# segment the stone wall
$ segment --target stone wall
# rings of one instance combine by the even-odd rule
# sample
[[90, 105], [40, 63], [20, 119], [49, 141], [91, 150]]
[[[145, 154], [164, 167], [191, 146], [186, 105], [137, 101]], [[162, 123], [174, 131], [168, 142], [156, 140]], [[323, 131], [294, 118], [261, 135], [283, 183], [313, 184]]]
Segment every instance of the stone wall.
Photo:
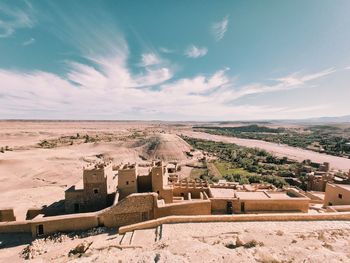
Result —
[[118, 227], [123, 225], [130, 224], [146, 220], [154, 219], [154, 207], [158, 196], [154, 193], [145, 193], [143, 194], [133, 194], [128, 196], [115, 205], [100, 212], [99, 215], [99, 219], [100, 223], [108, 227]]

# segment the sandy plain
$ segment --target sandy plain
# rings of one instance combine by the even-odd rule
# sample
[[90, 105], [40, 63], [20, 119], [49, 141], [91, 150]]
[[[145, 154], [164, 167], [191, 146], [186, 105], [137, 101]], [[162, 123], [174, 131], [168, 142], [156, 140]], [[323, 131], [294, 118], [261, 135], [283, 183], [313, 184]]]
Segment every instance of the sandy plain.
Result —
[[[115, 162], [136, 162], [140, 163], [157, 158], [167, 161], [177, 160], [181, 165], [194, 161], [185, 154], [191, 147], [177, 135], [183, 134], [194, 137], [239, 144], [248, 147], [259, 147], [276, 154], [298, 160], [311, 159], [315, 161], [329, 161], [334, 168], [346, 170], [350, 169], [350, 160], [316, 153], [295, 148], [258, 141], [211, 135], [193, 132], [191, 123], [139, 122], [101, 122], [5, 121], [0, 121], [0, 147], [8, 146], [11, 150], [0, 154], [0, 208], [13, 207], [18, 220], [24, 220], [27, 208], [51, 204], [64, 198], [64, 192], [69, 186], [80, 182], [83, 167], [93, 160], [111, 159]], [[154, 242], [154, 234], [145, 232], [138, 233], [139, 239], [133, 240], [135, 244], [146, 242], [146, 246], [124, 249], [113, 247], [119, 238], [115, 230], [104, 230], [100, 234], [82, 238], [64, 238], [63, 242], [38, 241], [39, 246], [44, 246], [45, 253], [34, 258], [35, 262], [55, 261], [60, 262], [74, 261], [79, 262], [136, 262], [314, 262], [349, 262], [350, 228], [349, 222], [296, 222], [284, 223], [268, 222], [260, 223], [192, 224], [164, 225], [164, 237], [158, 242]], [[0, 235], [0, 262], [23, 261], [22, 251], [31, 241], [30, 237]], [[225, 247], [225, 243], [236, 240], [238, 234], [243, 239], [253, 238], [265, 244], [248, 249], [242, 248], [230, 249]], [[84, 240], [92, 241], [91, 253], [82, 258], [67, 257], [69, 250]], [[45, 140], [57, 143], [54, 148], [42, 148], [37, 144]], [[96, 141], [84, 143], [84, 137], [86, 133]], [[183, 169], [180, 176], [185, 177], [189, 175], [190, 169]], [[78, 132], [80, 137], [76, 139], [69, 139], [77, 136]]]

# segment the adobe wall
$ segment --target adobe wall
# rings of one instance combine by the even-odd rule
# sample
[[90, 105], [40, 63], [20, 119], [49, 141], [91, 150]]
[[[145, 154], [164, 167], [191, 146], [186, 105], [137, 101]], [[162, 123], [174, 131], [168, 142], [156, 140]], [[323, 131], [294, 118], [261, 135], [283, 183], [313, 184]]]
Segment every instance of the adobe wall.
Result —
[[163, 217], [171, 215], [207, 215], [211, 214], [211, 204], [209, 200], [197, 200], [193, 201], [190, 201], [181, 203], [165, 204], [164, 206], [156, 207], [155, 210], [155, 218]]
[[202, 192], [206, 192], [208, 196], [209, 194], [209, 190], [206, 188], [196, 188], [188, 187], [190, 188], [182, 187], [174, 187], [173, 191], [173, 195], [176, 196], [183, 196], [181, 195], [182, 193], [185, 198], [190, 192], [193, 199], [199, 199], [200, 197], [200, 193]]
[[[308, 212], [309, 204], [309, 199], [279, 199], [281, 200], [276, 199], [274, 200], [240, 200], [239, 203], [240, 203], [244, 202], [245, 212], [249, 212], [276, 211], [274, 212], [281, 211], [295, 211]], [[241, 213], [240, 204], [237, 211], [235, 208], [234, 211], [236, 213]]]
[[133, 193], [137, 193], [138, 189], [137, 188], [137, 169], [135, 168], [133, 169], [122, 169], [118, 171], [118, 190], [120, 194], [120, 198], [122, 199], [129, 195]]
[[159, 189], [157, 192], [159, 200], [160, 199], [164, 199], [164, 202], [168, 204], [168, 203], [172, 203], [173, 201], [173, 189], [171, 188], [166, 188], [164, 189]]
[[93, 228], [98, 226], [98, 219], [96, 213], [88, 213], [84, 214], [80, 214], [63, 216], [59, 216], [44, 218], [36, 220], [36, 219], [32, 220], [31, 224], [31, 231], [34, 238], [36, 235], [36, 229], [38, 225], [43, 225], [44, 235], [46, 235], [58, 232], [67, 232], [85, 230]]
[[350, 212], [343, 212], [339, 213], [330, 213], [314, 214], [296, 213], [274, 214], [251, 214], [229, 215], [213, 215], [191, 216], [172, 216], [164, 217], [135, 224], [126, 226], [119, 228], [119, 234], [123, 234], [130, 231], [141, 229], [154, 228], [162, 224], [183, 223], [210, 222], [242, 222], [257, 221], [255, 222], [264, 221], [306, 221], [329, 220], [350, 220]]
[[30, 233], [31, 231], [31, 221], [25, 221], [17, 222], [19, 221], [16, 221], [12, 222], [6, 222], [0, 223], [0, 233]]
[[211, 204], [211, 208], [212, 214], [226, 214], [227, 212], [227, 204], [228, 202], [232, 202], [232, 205], [233, 211], [237, 211], [240, 209], [239, 204], [237, 201], [237, 198], [227, 199], [214, 198], [210, 198]]
[[39, 225], [43, 225], [44, 235], [50, 234], [58, 232], [67, 232], [83, 230], [89, 229], [98, 226], [98, 219], [96, 213], [88, 213], [84, 214], [80, 214], [59, 216], [50, 217], [30, 220], [18, 222], [14, 222], [0, 223], [0, 233], [21, 233], [23, 232], [32, 233], [33, 237], [37, 236], [36, 235], [36, 227]]
[[[106, 207], [107, 203], [107, 197], [108, 191], [107, 186], [108, 174], [111, 178], [113, 170], [112, 172], [112, 166], [108, 166], [103, 168], [97, 169], [93, 169], [89, 170], [87, 169], [83, 171], [84, 196], [84, 200], [89, 204], [89, 209], [95, 208], [100, 209]], [[93, 192], [97, 189], [97, 193]]]
[[[331, 184], [327, 184], [326, 189], [324, 201], [324, 206], [333, 205], [350, 205], [350, 191], [336, 185]], [[343, 195], [342, 196], [342, 198], [339, 198], [339, 194]]]
[[154, 218], [154, 207], [158, 196], [154, 193], [144, 193], [142, 194], [133, 194], [128, 196], [115, 205], [100, 212], [98, 216], [100, 223], [108, 227], [118, 227], [123, 225], [130, 224]]
[[85, 206], [84, 191], [81, 189], [77, 190], [73, 190], [71, 191], [67, 190], [65, 193], [65, 211], [68, 213], [74, 213], [74, 204], [78, 203], [80, 206], [80, 210], [83, 211], [85, 210]]

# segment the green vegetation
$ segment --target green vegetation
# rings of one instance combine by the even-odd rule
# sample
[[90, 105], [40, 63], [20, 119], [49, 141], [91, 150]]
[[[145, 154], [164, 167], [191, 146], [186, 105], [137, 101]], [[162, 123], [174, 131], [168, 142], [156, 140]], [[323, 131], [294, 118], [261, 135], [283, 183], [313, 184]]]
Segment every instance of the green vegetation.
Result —
[[278, 158], [261, 149], [243, 147], [233, 144], [203, 140], [186, 137], [181, 137], [185, 140], [194, 148], [210, 153], [216, 156], [219, 160], [213, 163], [220, 174], [220, 176], [214, 176], [213, 172], [199, 176], [202, 179], [207, 179], [211, 181], [218, 181], [221, 177], [229, 181], [235, 181], [242, 184], [249, 183], [271, 183], [277, 187], [281, 187], [288, 185], [283, 177], [295, 176], [295, 172], [301, 164], [294, 162], [288, 161], [287, 158]]
[[43, 140], [37, 144], [41, 148], [46, 148], [48, 149], [66, 145], [74, 145], [75, 141], [77, 144], [82, 143], [88, 143], [100, 141], [105, 140], [109, 140], [112, 138], [110, 137], [101, 137], [100, 139], [98, 135], [92, 136], [86, 134], [82, 136], [78, 133], [74, 136], [63, 136], [56, 138]]
[[254, 139], [277, 143], [286, 144], [292, 146], [325, 153], [337, 156], [342, 156], [350, 158], [350, 132], [349, 128], [341, 128], [336, 126], [324, 125], [311, 126], [303, 129], [279, 128], [271, 128], [263, 126], [253, 125], [247, 125], [249, 126], [231, 127], [195, 127], [195, 128], [211, 134], [230, 136], [247, 139]]
[[251, 173], [247, 171], [242, 168], [237, 168], [231, 163], [227, 162], [223, 162], [215, 161], [214, 164], [216, 168], [217, 168], [223, 178], [224, 177], [230, 175], [240, 175], [247, 176], [256, 175], [253, 173]]

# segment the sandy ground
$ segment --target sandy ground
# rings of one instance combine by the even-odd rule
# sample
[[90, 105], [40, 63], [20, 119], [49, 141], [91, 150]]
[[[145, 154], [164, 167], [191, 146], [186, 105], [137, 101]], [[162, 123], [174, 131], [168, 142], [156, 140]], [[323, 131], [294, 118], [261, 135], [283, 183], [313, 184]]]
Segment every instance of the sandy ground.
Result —
[[[192, 170], [184, 165], [193, 161], [185, 153], [190, 150], [190, 146], [175, 134], [183, 134], [199, 138], [228, 142], [250, 147], [259, 147], [275, 153], [281, 156], [286, 156], [299, 160], [310, 159], [321, 162], [329, 161], [332, 167], [345, 170], [350, 169], [350, 159], [335, 157], [295, 148], [261, 141], [249, 140], [192, 132], [190, 124], [178, 126], [174, 123], [142, 122], [35, 122], [28, 121], [24, 122], [16, 121], [12, 122], [0, 121], [0, 147], [8, 146], [14, 150], [0, 153], [0, 208], [13, 207], [18, 220], [24, 219], [28, 208], [49, 205], [64, 198], [64, 190], [82, 180], [82, 169], [90, 160], [98, 160], [97, 156], [113, 159], [114, 163], [127, 162], [143, 162], [144, 157], [150, 160], [157, 158], [167, 161], [177, 160], [182, 166], [181, 177], [186, 178]], [[85, 143], [81, 142], [70, 145], [62, 145], [49, 149], [38, 148], [38, 143], [43, 140], [57, 139], [63, 136], [74, 136], [78, 133], [82, 135], [98, 136], [103, 139], [97, 142]], [[109, 136], [112, 140], [103, 140]], [[196, 155], [193, 159], [200, 158]]]
[[[144, 262], [261, 262], [265, 263], [292, 262], [350, 262], [350, 221], [316, 221], [314, 222], [248, 222], [226, 223], [203, 223], [171, 224], [162, 226], [162, 236], [156, 240], [157, 236], [155, 229], [137, 230], [133, 234], [127, 233], [125, 237], [115, 234], [114, 230], [105, 231], [99, 234], [81, 238], [73, 235], [69, 236], [64, 235], [59, 237], [35, 240], [30, 248], [33, 259], [28, 262]], [[0, 250], [2, 262], [13, 262], [24, 261], [22, 253], [30, 241], [22, 237], [22, 243], [16, 244], [3, 243], [7, 247]], [[81, 256], [68, 256], [70, 250], [83, 243], [91, 244], [88, 250]]]
[[[98, 160], [100, 156], [111, 159], [115, 162], [142, 162], [145, 157], [149, 160], [159, 158], [167, 161], [178, 160], [182, 165], [196, 160], [189, 159], [185, 153], [191, 147], [175, 134], [184, 134], [201, 138], [224, 141], [252, 147], [260, 147], [277, 154], [300, 160], [309, 159], [316, 161], [330, 161], [332, 167], [347, 170], [350, 166], [350, 160], [319, 154], [312, 152], [264, 142], [190, 132], [190, 124], [181, 125], [151, 122], [0, 122], [0, 147], [8, 146], [14, 150], [0, 153], [0, 208], [13, 207], [18, 220], [23, 220], [28, 207], [49, 205], [64, 198], [65, 189], [81, 180], [83, 166], [92, 160]], [[283, 222], [186, 224], [164, 225], [162, 238], [156, 242], [155, 230], [141, 231], [135, 232], [134, 238], [129, 242], [133, 248], [120, 248], [121, 237], [113, 230], [87, 237], [62, 236], [52, 239], [34, 241], [33, 250], [42, 255], [35, 256], [33, 262], [119, 262], [194, 262], [350, 262], [350, 237], [350, 222], [324, 222]], [[30, 236], [22, 235], [8, 235], [0, 234], [0, 262], [15, 262], [22, 261], [21, 252], [31, 240]], [[48, 149], [39, 148], [37, 143], [43, 140], [56, 139], [62, 136], [73, 136], [78, 133], [105, 138], [112, 136], [111, 140], [86, 143], [76, 143]], [[93, 242], [89, 251], [80, 258], [68, 257], [68, 252], [83, 241]], [[250, 248], [226, 248], [228, 243], [236, 243], [237, 237], [245, 242], [256, 240], [257, 246]], [[191, 170], [183, 165], [182, 177], [188, 176]]]
[[350, 167], [350, 159], [323, 154], [290, 146], [257, 140], [248, 139], [244, 139], [232, 137], [217, 135], [213, 135], [201, 132], [186, 131], [184, 130], [179, 133], [194, 138], [205, 139], [215, 141], [219, 141], [227, 143], [234, 143], [241, 146], [251, 147], [255, 147], [263, 149], [267, 151], [275, 154], [282, 157], [286, 156], [287, 157], [298, 161], [302, 161], [308, 159], [312, 160], [312, 161], [321, 163], [324, 162], [329, 162], [332, 168], [345, 171], [349, 171]]
[[[185, 153], [191, 147], [175, 134], [164, 133], [167, 126], [161, 127], [159, 123], [127, 122], [0, 122], [0, 147], [8, 146], [14, 150], [0, 153], [0, 208], [14, 207], [17, 220], [23, 220], [28, 208], [49, 205], [64, 198], [64, 190], [82, 180], [82, 168], [90, 161], [99, 159], [95, 156], [101, 155], [105, 158], [110, 158], [116, 163], [136, 162], [140, 163], [144, 162], [140, 156], [146, 157], [150, 161], [156, 157], [166, 161], [178, 160], [180, 164], [190, 161]], [[86, 134], [93, 136], [98, 135], [100, 139], [104, 136], [113, 136], [113, 141], [104, 140], [90, 143], [76, 143], [72, 145], [65, 145], [47, 149], [39, 148], [37, 144], [43, 140], [56, 139], [62, 136], [74, 136], [78, 133], [82, 136]], [[190, 172], [189, 168], [181, 171], [183, 177], [188, 176]], [[151, 141], [156, 141], [155, 147], [149, 149]], [[136, 133], [142, 135], [132, 136]]]

